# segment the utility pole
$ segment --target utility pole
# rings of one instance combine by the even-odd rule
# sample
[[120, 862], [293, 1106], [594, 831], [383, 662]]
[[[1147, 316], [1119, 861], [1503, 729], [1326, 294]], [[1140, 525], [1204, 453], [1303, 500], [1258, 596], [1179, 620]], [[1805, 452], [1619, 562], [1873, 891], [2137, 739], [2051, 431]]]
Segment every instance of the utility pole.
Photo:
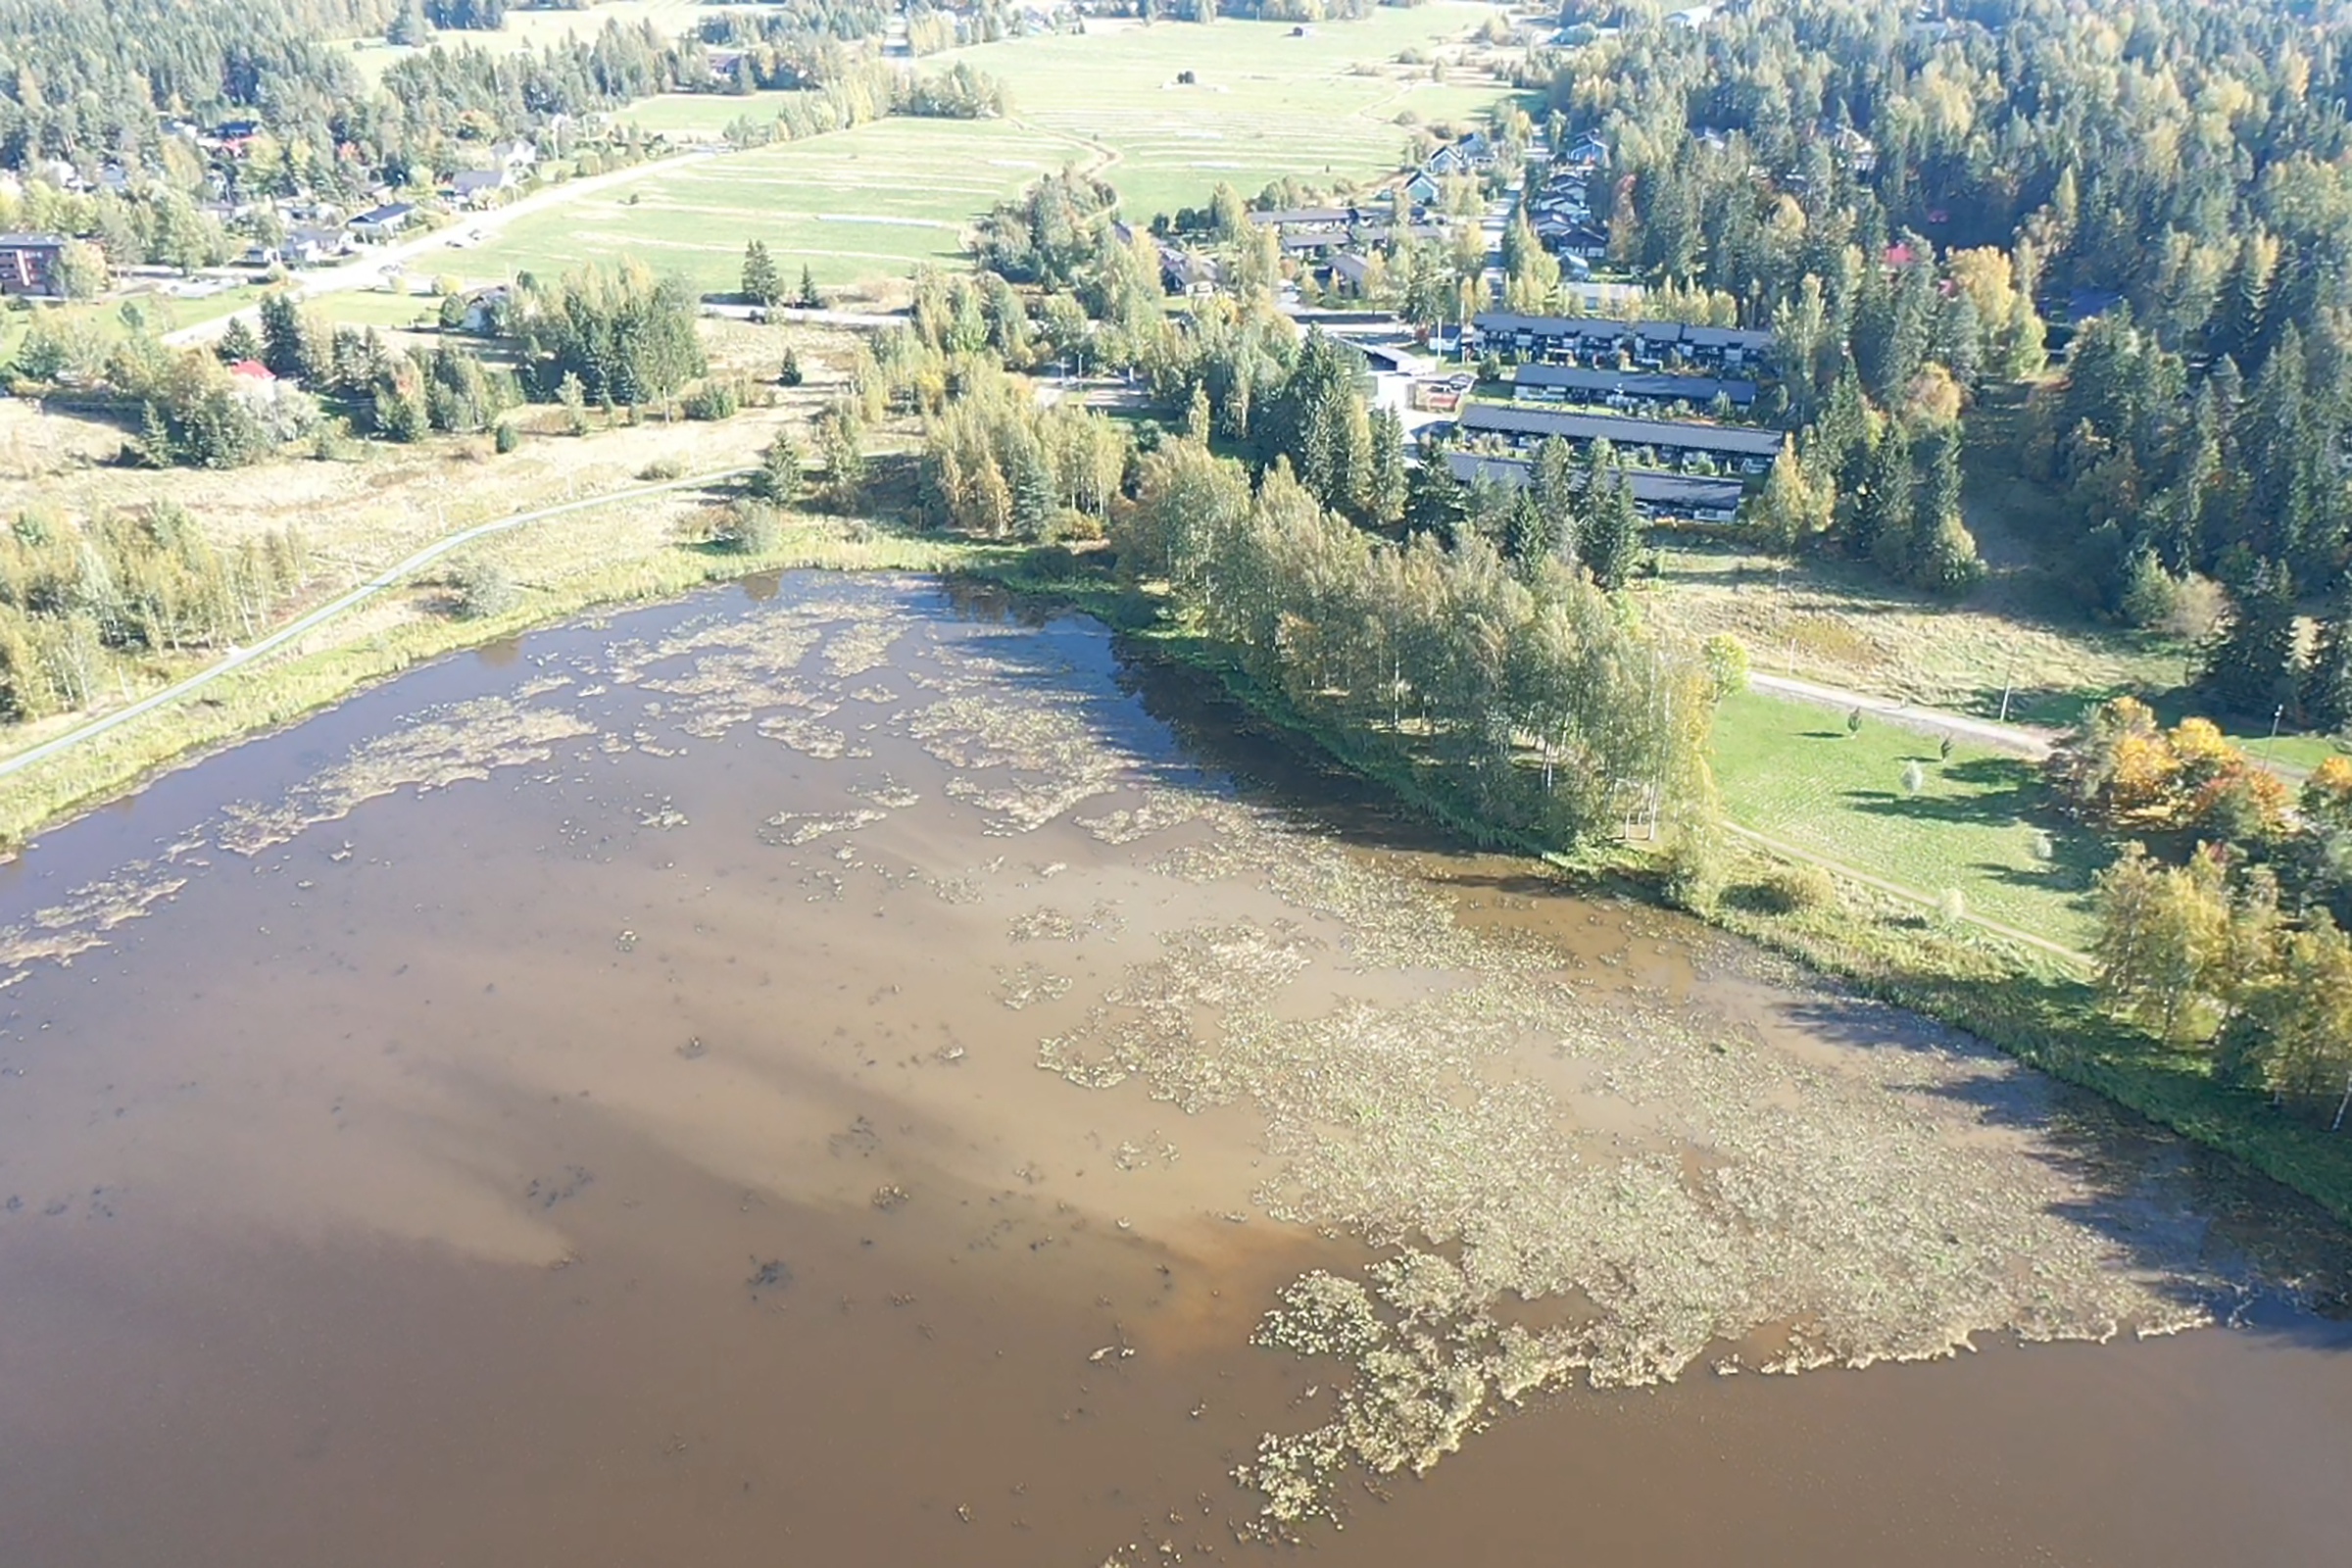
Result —
[[2272, 755], [2279, 730], [2283, 713], [2283, 703], [2279, 703], [2275, 710], [2273, 722], [2263, 755], [2263, 760], [2266, 767], [2270, 765]]

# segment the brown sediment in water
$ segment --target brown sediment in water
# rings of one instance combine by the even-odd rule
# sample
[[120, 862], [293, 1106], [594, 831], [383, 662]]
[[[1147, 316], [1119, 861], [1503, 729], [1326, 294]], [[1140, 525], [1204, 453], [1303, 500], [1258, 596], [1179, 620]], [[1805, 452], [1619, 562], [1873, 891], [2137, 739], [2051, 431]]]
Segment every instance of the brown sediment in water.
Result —
[[[1319, 1546], [1366, 1562], [1427, 1561], [1427, 1542], [1511, 1518], [1627, 1520], [1657, 1508], [1612, 1447], [1714, 1464], [1719, 1417], [1766, 1446], [1812, 1421], [1823, 1472], [1876, 1480], [1872, 1499], [1782, 1497], [1771, 1540], [1813, 1541], [1849, 1502], [1889, 1532], [1888, 1560], [1968, 1561], [2004, 1540], [2060, 1538], [2059, 1517], [1998, 1501], [1976, 1538], [1901, 1536], [1909, 1477], [1880, 1474], [1888, 1406], [1849, 1386], [1921, 1388], [1926, 1425], [1975, 1430], [1979, 1376], [2030, 1420], [2047, 1398], [2126, 1399], [2118, 1364], [2190, 1370], [2232, 1355], [2310, 1358], [2289, 1436], [2352, 1396], [2341, 1359], [2283, 1337], [2189, 1336], [2202, 1349], [2011, 1350], [1927, 1370], [1668, 1382], [1692, 1369], [1792, 1370], [1941, 1356], [1960, 1347], [2161, 1332], [2230, 1310], [2263, 1283], [2167, 1171], [2168, 1148], [2086, 1127], [2075, 1102], [1962, 1039], [1826, 992], [1655, 911], [1569, 899], [1504, 858], [1359, 845], [1195, 770], [1120, 690], [1098, 632], [942, 615], [917, 585], [792, 581], [756, 612], [698, 605], [527, 641], [530, 666], [440, 666], [429, 701], [391, 690], [176, 778], [129, 820], [62, 835], [4, 896], [20, 934], [0, 1055], [0, 1389], [11, 1466], [0, 1498], [32, 1562], [534, 1559], [1132, 1561], [1229, 1554], [1300, 1519]], [[1544, 1442], [1608, 1486], [1563, 1512], [1522, 1494]], [[207, 793], [261, 803], [152, 826], [134, 818]], [[1774, 1466], [1754, 1455], [1720, 1506], [1749, 1507]], [[2062, 1370], [2048, 1393], [2000, 1371], [2030, 1353]], [[2086, 1463], [2023, 1432], [2047, 1468]], [[2303, 1539], [2273, 1507], [2262, 1541]]]

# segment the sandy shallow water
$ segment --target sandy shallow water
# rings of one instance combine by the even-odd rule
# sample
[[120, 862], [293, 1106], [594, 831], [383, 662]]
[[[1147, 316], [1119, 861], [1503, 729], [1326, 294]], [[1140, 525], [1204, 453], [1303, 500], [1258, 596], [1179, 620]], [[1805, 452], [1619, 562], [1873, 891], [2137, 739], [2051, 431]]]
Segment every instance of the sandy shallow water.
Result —
[[2342, 1237], [2292, 1202], [1920, 1021], [1831, 993], [1656, 911], [1561, 898], [1521, 864], [1438, 845], [1263, 744], [1168, 674], [1124, 664], [1100, 629], [906, 580], [788, 576], [438, 663], [298, 727], [176, 773], [0, 868], [0, 1558], [13, 1563], [1154, 1562], [1309, 1548], [1366, 1565], [1594, 1547], [1623, 1562], [1819, 1561], [1863, 1543], [1888, 1562], [2297, 1561], [2328, 1548], [2352, 1463]]

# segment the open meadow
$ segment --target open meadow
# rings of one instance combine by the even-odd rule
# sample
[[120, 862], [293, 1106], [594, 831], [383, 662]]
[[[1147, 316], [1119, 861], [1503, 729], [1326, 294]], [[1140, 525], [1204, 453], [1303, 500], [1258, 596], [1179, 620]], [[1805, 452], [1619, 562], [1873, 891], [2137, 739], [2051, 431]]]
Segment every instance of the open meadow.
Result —
[[1109, 160], [1099, 172], [1119, 190], [1127, 215], [1136, 220], [1204, 202], [1219, 179], [1250, 194], [1286, 175], [1320, 184], [1375, 178], [1400, 166], [1414, 121], [1471, 120], [1499, 100], [1503, 88], [1481, 68], [1449, 62], [1441, 80], [1431, 64], [1398, 64], [1400, 52], [1435, 57], [1439, 43], [1461, 38], [1494, 13], [1484, 5], [1438, 3], [1305, 28], [1301, 37], [1287, 24], [1242, 22], [1119, 27], [1100, 34], [1030, 37], [975, 47], [937, 58], [966, 62], [1007, 83], [1016, 119], [1102, 149]]
[[633, 257], [660, 270], [676, 271], [704, 293], [731, 292], [739, 283], [744, 246], [754, 237], [764, 241], [792, 280], [806, 264], [822, 284], [904, 275], [919, 264], [951, 261], [964, 253], [966, 231], [977, 214], [1086, 151], [1062, 137], [1012, 122], [893, 119], [808, 140], [674, 162], [623, 189], [575, 201], [519, 219], [479, 247], [452, 254], [452, 266], [469, 277], [523, 270], [551, 273], [586, 263]]
[[[1315, 182], [1369, 181], [1399, 167], [1410, 133], [1400, 119], [1466, 120], [1498, 101], [1502, 88], [1480, 68], [1455, 66], [1448, 80], [1395, 57], [1463, 35], [1488, 8], [1446, 2], [1315, 28], [1297, 38], [1286, 24], [1243, 23], [1112, 27], [1085, 35], [1031, 36], [927, 58], [923, 70], [961, 60], [1007, 82], [1014, 112], [1003, 122], [891, 120], [802, 141], [674, 163], [626, 190], [517, 220], [456, 267], [467, 276], [524, 270], [549, 270], [628, 254], [684, 275], [705, 293], [733, 289], [746, 241], [762, 239], [793, 279], [804, 263], [824, 285], [902, 276], [917, 265], [958, 259], [973, 220], [1040, 176], [1074, 164], [1112, 182], [1131, 218], [1204, 202], [1220, 178], [1251, 194], [1286, 173]], [[637, 103], [625, 116], [647, 130], [710, 140], [738, 118], [771, 118], [785, 93], [664, 96]]]
[[[1788, 847], [1935, 898], [1957, 888], [1969, 911], [2081, 951], [2092, 940], [2094, 921], [2087, 900], [2091, 877], [2108, 854], [2095, 837], [2042, 812], [2043, 794], [2033, 764], [2014, 756], [1962, 744], [1942, 759], [1936, 738], [1873, 719], [1849, 734], [1843, 714], [1752, 692], [1727, 698], [1715, 721], [1713, 763], [1726, 813], [1733, 821]], [[1918, 793], [1905, 791], [1906, 767], [1919, 766]]]

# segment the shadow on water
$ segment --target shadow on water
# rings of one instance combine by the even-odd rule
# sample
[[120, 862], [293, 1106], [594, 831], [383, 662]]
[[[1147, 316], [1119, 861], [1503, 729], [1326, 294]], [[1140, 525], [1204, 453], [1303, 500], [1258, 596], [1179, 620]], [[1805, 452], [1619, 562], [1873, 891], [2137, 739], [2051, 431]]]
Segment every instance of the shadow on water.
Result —
[[[2028, 1130], [2036, 1140], [2031, 1155], [2063, 1170], [2097, 1196], [2054, 1210], [2107, 1239], [2175, 1299], [2270, 1332], [2309, 1336], [2316, 1343], [2350, 1348], [2341, 1331], [2314, 1320], [2352, 1321], [2352, 1235], [2315, 1202], [2220, 1152], [2188, 1141], [2087, 1090], [2023, 1068], [1937, 1086], [1929, 1093], [1969, 1105], [1986, 1126]], [[1834, 996], [1812, 999], [1789, 1010], [1789, 1019], [1819, 1039], [1865, 1051], [1950, 1049], [1951, 1032], [1907, 1016], [1893, 1026], [1879, 1005]], [[2178, 1272], [2182, 1258], [2194, 1259], [2196, 1275]]]

